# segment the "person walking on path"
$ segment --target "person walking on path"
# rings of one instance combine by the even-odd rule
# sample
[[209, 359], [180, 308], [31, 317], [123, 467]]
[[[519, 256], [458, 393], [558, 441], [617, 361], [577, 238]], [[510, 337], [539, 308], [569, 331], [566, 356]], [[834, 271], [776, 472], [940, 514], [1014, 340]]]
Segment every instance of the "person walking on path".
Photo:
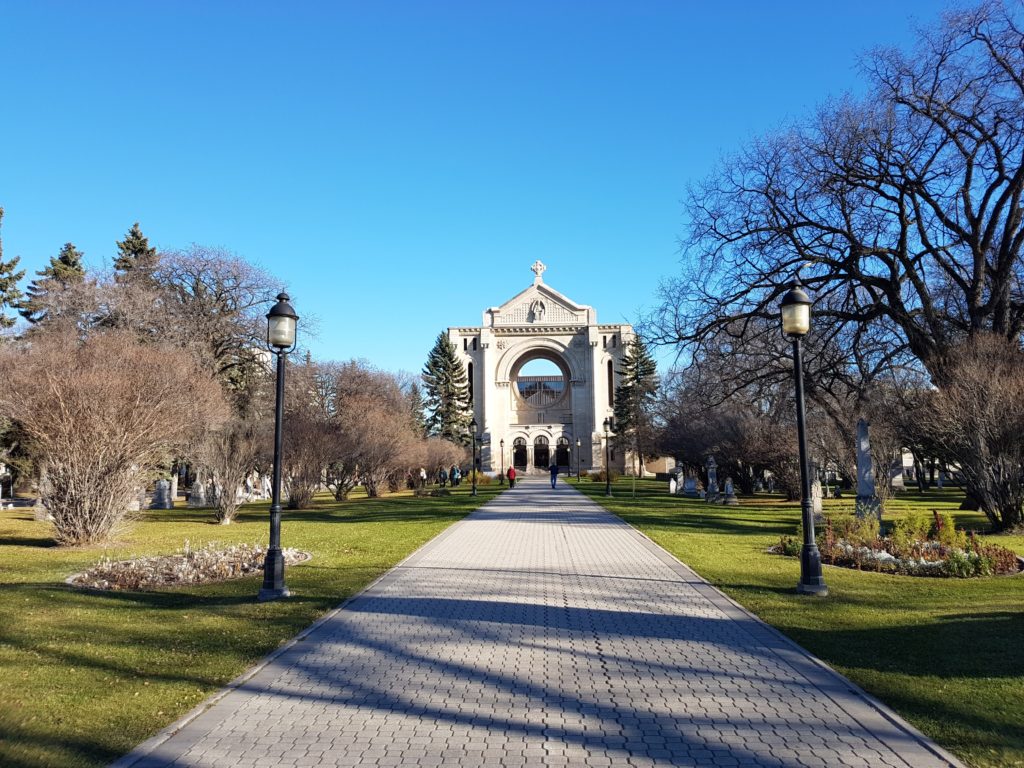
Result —
[[552, 463], [549, 468], [550, 473], [551, 487], [555, 489], [559, 469], [557, 463]]
[[452, 487], [456, 487], [460, 485], [461, 475], [460, 468], [456, 465], [452, 465], [449, 474], [450, 479]]
[[444, 489], [448, 480], [448, 474], [447, 470], [443, 467], [441, 467], [438, 472], [438, 480], [441, 488]]
[[509, 484], [510, 489], [514, 488], [516, 477], [516, 471], [514, 467], [510, 465], [507, 471], [507, 477]]

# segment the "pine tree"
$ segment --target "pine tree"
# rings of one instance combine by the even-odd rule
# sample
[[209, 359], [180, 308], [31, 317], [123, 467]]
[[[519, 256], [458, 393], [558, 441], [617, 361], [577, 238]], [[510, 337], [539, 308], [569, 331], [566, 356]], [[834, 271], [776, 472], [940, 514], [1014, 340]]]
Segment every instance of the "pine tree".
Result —
[[407, 393], [407, 397], [414, 431], [420, 437], [427, 437], [427, 425], [424, 411], [426, 406], [423, 396], [421, 388], [417, 382], [412, 382]]
[[442, 331], [431, 351], [422, 374], [426, 398], [427, 419], [426, 423], [428, 435], [440, 437], [459, 444], [469, 444], [470, 401], [466, 371], [457, 356], [457, 350], [446, 334]]
[[140, 228], [139, 222], [135, 222], [122, 241], [115, 241], [118, 251], [118, 255], [114, 261], [115, 278], [119, 282], [139, 278], [146, 280], [151, 279], [159, 260], [156, 248], [149, 245], [149, 241], [143, 234]]
[[650, 452], [653, 442], [653, 415], [659, 383], [655, 361], [638, 335], [634, 336], [628, 344], [619, 373], [621, 382], [615, 391], [615, 432], [626, 439], [640, 461], [640, 474], [644, 472], [644, 456]]
[[[15, 322], [15, 318], [7, 316], [6, 310], [19, 308], [23, 293], [16, 287], [25, 275], [25, 270], [15, 271], [21, 258], [15, 257], [6, 263], [3, 259], [2, 236], [0, 236], [0, 328], [11, 328]], [[4, 211], [0, 206], [0, 225], [1, 227]]]
[[42, 322], [47, 316], [48, 299], [52, 293], [68, 288], [84, 280], [85, 270], [82, 262], [83, 254], [72, 243], [67, 242], [56, 257], [52, 257], [48, 266], [35, 274], [39, 276], [30, 283], [26, 291], [27, 297], [21, 304], [20, 312], [25, 319], [34, 324]]

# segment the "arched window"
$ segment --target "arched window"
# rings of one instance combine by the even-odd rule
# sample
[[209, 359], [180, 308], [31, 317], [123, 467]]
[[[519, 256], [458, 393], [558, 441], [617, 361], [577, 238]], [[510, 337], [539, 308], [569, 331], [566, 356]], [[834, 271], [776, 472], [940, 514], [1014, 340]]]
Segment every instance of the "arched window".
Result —
[[538, 436], [534, 442], [534, 466], [540, 468], [545, 469], [549, 466], [550, 460], [550, 451], [548, 438], [544, 436]]
[[608, 400], [608, 407], [614, 407], [614, 370], [613, 363], [610, 359], [607, 363], [607, 378]]
[[473, 367], [473, 363], [469, 362], [467, 365], [467, 370], [468, 390], [469, 400], [471, 404], [474, 402], [474, 386]]

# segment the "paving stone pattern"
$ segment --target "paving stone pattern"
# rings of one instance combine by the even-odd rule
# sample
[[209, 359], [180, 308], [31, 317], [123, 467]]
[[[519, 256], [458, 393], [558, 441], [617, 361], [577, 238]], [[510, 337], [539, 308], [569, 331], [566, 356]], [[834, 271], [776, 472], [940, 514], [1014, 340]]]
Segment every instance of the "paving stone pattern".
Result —
[[564, 484], [552, 491], [547, 481], [529, 479], [447, 530], [199, 715], [146, 743], [118, 765], [153, 766], [601, 766], [937, 766], [959, 764], [893, 714], [728, 599], [643, 536]]

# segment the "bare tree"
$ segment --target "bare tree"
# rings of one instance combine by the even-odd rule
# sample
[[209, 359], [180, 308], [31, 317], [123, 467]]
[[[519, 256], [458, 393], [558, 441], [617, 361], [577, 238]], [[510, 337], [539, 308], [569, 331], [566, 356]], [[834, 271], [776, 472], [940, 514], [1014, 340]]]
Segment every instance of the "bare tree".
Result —
[[269, 436], [267, 426], [253, 418], [245, 418], [235, 415], [219, 427], [205, 433], [190, 457], [202, 470], [210, 475], [216, 492], [215, 513], [217, 521], [224, 525], [230, 524], [236, 517], [238, 506], [238, 490], [250, 474], [260, 466], [262, 458], [264, 465]]
[[0, 349], [0, 412], [19, 423], [30, 441], [30, 449], [42, 469], [41, 501], [53, 520], [57, 542], [72, 545], [102, 542], [111, 536], [126, 517], [132, 501], [152, 470], [164, 464], [175, 449], [186, 441], [197, 423], [214, 424], [225, 415], [220, 387], [181, 351], [161, 344], [140, 345], [133, 334], [113, 331], [91, 335], [84, 341], [69, 333], [40, 334], [28, 345]]
[[687, 260], [681, 277], [664, 283], [661, 308], [651, 320], [648, 334], [657, 340], [680, 345], [695, 360], [724, 335], [743, 342], [762, 336], [775, 324], [779, 300], [797, 273], [816, 295], [817, 338], [809, 339], [809, 394], [825, 406], [821, 383], [855, 370], [847, 354], [815, 361], [816, 351], [847, 353], [868, 346], [884, 358], [885, 348], [912, 355], [940, 388], [949, 384], [948, 353], [964, 339], [988, 331], [1017, 342], [1024, 328], [1023, 259], [1024, 231], [1024, 35], [1018, 22], [1019, 7], [989, 2], [975, 9], [948, 14], [942, 26], [923, 35], [913, 54], [881, 49], [865, 59], [871, 90], [863, 100], [847, 98], [821, 108], [812, 120], [759, 140], [729, 159], [716, 174], [691, 192], [687, 208], [691, 225], [683, 244]]

